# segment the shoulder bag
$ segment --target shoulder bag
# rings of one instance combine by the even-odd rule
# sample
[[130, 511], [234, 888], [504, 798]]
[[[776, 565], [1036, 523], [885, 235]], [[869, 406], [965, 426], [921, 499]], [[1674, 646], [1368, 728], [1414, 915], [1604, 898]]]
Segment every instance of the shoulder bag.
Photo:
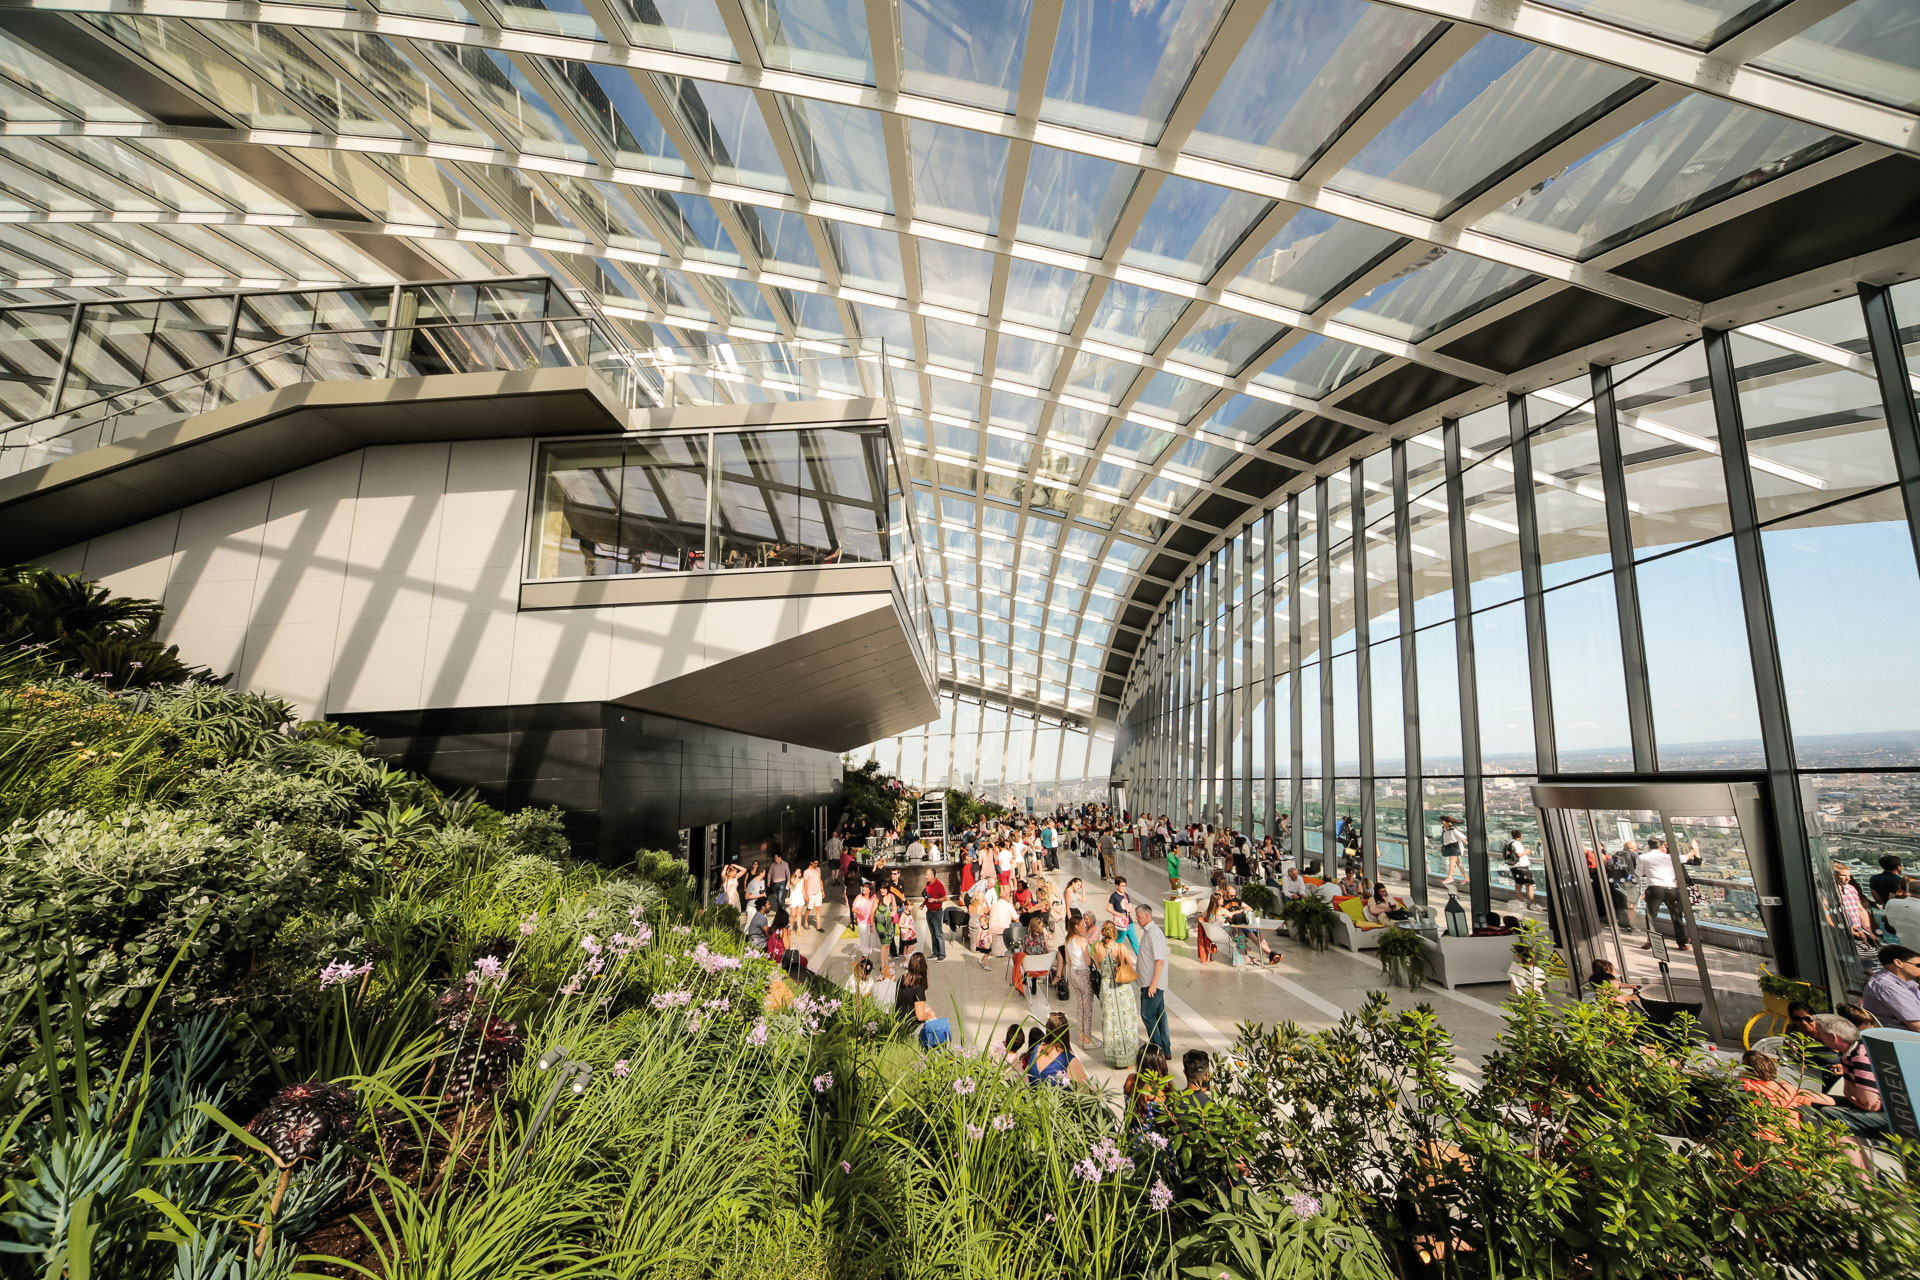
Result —
[[1138, 976], [1132, 957], [1124, 953], [1117, 963], [1114, 978], [1115, 982], [1123, 985], [1136, 983]]
[[1055, 962], [1049, 975], [1052, 983], [1055, 998], [1062, 1002], [1070, 1001], [1072, 993], [1070, 984], [1067, 978], [1067, 968], [1066, 949], [1064, 945], [1057, 949]]

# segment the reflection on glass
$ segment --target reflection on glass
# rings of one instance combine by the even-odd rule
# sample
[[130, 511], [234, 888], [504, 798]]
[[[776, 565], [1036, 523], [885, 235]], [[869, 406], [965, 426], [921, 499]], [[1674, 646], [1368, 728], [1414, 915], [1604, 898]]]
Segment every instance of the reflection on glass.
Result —
[[1557, 177], [1482, 218], [1476, 229], [1569, 257], [1586, 258], [1843, 148], [1847, 141], [1821, 130], [1703, 95], [1692, 95], [1575, 163]]
[[1538, 281], [1538, 276], [1462, 253], [1436, 249], [1427, 257], [1374, 288], [1338, 313], [1338, 320], [1415, 343]]
[[1567, 772], [1630, 770], [1634, 765], [1625, 707], [1625, 682], [1616, 599], [1611, 577], [1600, 577], [1546, 592], [1543, 598], [1546, 614], [1549, 666], [1558, 761]]
[[1328, 184], [1337, 188], [1428, 216], [1441, 216], [1531, 154], [1603, 114], [1646, 82], [1612, 66], [1561, 51], [1542, 48], [1491, 32], [1447, 68], [1410, 106], [1378, 132]]
[[1296, 178], [1363, 106], [1385, 86], [1439, 25], [1430, 17], [1377, 5], [1351, 5], [1338, 0], [1279, 0], [1268, 7], [1201, 117], [1187, 148], [1198, 155]]
[[1043, 119], [1145, 143], [1155, 143], [1165, 130], [1168, 116], [1186, 87], [1228, 0], [1138, 0], [1122, 5], [1103, 0], [1066, 0], [1061, 15], [1041, 113]]
[[1011, 111], [1018, 88], [1033, 0], [902, 0], [897, 7], [901, 28], [902, 86], [905, 91], [996, 110]]
[[1752, 65], [1910, 111], [1920, 107], [1920, 62], [1914, 55], [1916, 34], [1920, 32], [1920, 15], [1907, 0], [1853, 0], [1844, 7], [1755, 58]]
[[1632, 540], [1638, 557], [1716, 537], [1731, 530], [1703, 345], [1693, 343], [1614, 368], [1612, 376]]
[[1532, 773], [1536, 762], [1530, 677], [1524, 607], [1518, 601], [1472, 616], [1479, 730], [1483, 765], [1486, 773]]
[[[1803, 350], [1794, 350], [1735, 331], [1730, 340], [1760, 519], [1767, 522], [1864, 492], [1895, 480], [1896, 470], [1878, 387], [1872, 375], [1837, 366]], [[1776, 321], [1773, 326], [1833, 346], [1841, 360], [1865, 347], [1864, 319], [1856, 299], [1844, 299]]]
[[1272, 203], [1259, 197], [1175, 176], [1164, 179], [1123, 258], [1124, 263], [1196, 281], [1208, 280]]
[[1393, 233], [1304, 208], [1290, 217], [1232, 283], [1232, 289], [1284, 306], [1310, 312], [1402, 243]]
[[741, 5], [760, 47], [762, 60], [768, 67], [872, 84], [873, 72], [865, 8], [861, 0], [745, 0]]
[[1096, 257], [1104, 254], [1107, 242], [1139, 175], [1138, 170], [1098, 157], [1036, 145], [1031, 152], [1018, 226], [1019, 238], [1046, 246]]
[[[909, 124], [915, 216], [988, 235], [996, 234], [1007, 168], [1009, 141], [1005, 138], [957, 127], [916, 120]], [[875, 153], [884, 159], [884, 146]]]
[[1673, 0], [1669, 3], [1649, 4], [1642, 0], [1542, 0], [1549, 5], [1632, 30], [1647, 32], [1700, 48], [1709, 47], [1784, 4], [1788, 0]]

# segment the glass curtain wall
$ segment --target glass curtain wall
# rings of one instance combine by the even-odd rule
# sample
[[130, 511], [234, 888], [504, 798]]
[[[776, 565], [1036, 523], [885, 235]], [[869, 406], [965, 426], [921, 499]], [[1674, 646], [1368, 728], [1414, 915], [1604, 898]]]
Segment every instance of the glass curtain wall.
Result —
[[967, 693], [942, 690], [939, 719], [905, 734], [859, 749], [848, 758], [853, 765], [874, 757], [909, 785], [923, 789], [960, 788], [1020, 811], [1048, 813], [1058, 806], [1107, 800], [1114, 742], [1112, 729], [1027, 708], [1014, 708]]
[[1903, 649], [1920, 624], [1919, 474], [1902, 473], [1900, 458], [1920, 456], [1910, 365], [1920, 346], [1920, 282], [1862, 291], [1796, 314], [1653, 353], [1494, 405], [1360, 458], [1279, 499], [1197, 564], [1150, 624], [1123, 702], [1116, 776], [1138, 809], [1275, 836], [1308, 864], [1338, 871], [1335, 831], [1358, 825], [1365, 867], [1415, 902], [1440, 907], [1450, 891], [1482, 915], [1514, 900], [1513, 876], [1496, 852], [1513, 836], [1535, 851], [1542, 840], [1530, 787], [1548, 778], [1747, 777], [1768, 780], [1786, 857], [1801, 868], [1795, 918], [1822, 935], [1827, 977], [1857, 988], [1863, 970], [1838, 869], [1862, 884], [1889, 857], [1920, 879], [1920, 670]]

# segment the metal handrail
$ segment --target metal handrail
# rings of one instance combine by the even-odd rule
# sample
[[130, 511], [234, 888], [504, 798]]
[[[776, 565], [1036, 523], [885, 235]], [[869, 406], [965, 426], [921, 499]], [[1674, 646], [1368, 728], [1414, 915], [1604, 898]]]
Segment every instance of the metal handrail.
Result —
[[[212, 372], [219, 366], [237, 361], [258, 362], [262, 356], [279, 356], [290, 346], [308, 344], [318, 338], [338, 338], [360, 334], [432, 331], [490, 326], [575, 323], [590, 327], [596, 323], [592, 317], [584, 316], [437, 322], [346, 328], [314, 329], [272, 340], [245, 352], [234, 352], [203, 364], [34, 418], [6, 425], [0, 432], [9, 435], [43, 423], [83, 413], [91, 407], [133, 396], [181, 379], [190, 379], [183, 386], [205, 385], [218, 375]], [[84, 422], [67, 430], [75, 430], [92, 423]], [[0, 443], [0, 448], [24, 446]], [[61, 438], [58, 434], [43, 439]]]

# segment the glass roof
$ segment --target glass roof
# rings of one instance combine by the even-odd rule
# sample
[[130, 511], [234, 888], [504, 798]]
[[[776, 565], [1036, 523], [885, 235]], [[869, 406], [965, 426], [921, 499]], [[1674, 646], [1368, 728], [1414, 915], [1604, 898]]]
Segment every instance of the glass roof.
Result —
[[[1406, 361], [1504, 386], [1506, 374], [1442, 356], [1452, 333], [1518, 295], [1567, 283], [1645, 309], [1659, 300], [1606, 267], [1642, 237], [1710, 226], [1781, 179], [1868, 141], [1920, 137], [1920, 120], [1861, 123], [1920, 108], [1920, 10], [1906, 0], [1817, 5], [1797, 24], [1779, 0], [1537, 0], [1574, 18], [1524, 28], [1552, 45], [1519, 38], [1494, 5], [1482, 26], [1456, 26], [1441, 0], [895, 0], [315, 0], [179, 5], [191, 18], [102, 11], [96, 0], [36, 0], [36, 10], [70, 13], [77, 70], [18, 31], [0, 35], [0, 303], [49, 303], [161, 291], [377, 283], [405, 278], [546, 272], [645, 346], [780, 337], [885, 344], [933, 555], [931, 592], [949, 627], [941, 675], [1003, 696], [1096, 714], [1149, 606], [1249, 499], [1227, 483], [1252, 458], [1263, 490], [1299, 481], [1295, 468], [1377, 449], [1396, 425], [1345, 406]], [[1724, 63], [1751, 65], [1771, 87], [1746, 91]], [[117, 58], [138, 74], [94, 81]]]

